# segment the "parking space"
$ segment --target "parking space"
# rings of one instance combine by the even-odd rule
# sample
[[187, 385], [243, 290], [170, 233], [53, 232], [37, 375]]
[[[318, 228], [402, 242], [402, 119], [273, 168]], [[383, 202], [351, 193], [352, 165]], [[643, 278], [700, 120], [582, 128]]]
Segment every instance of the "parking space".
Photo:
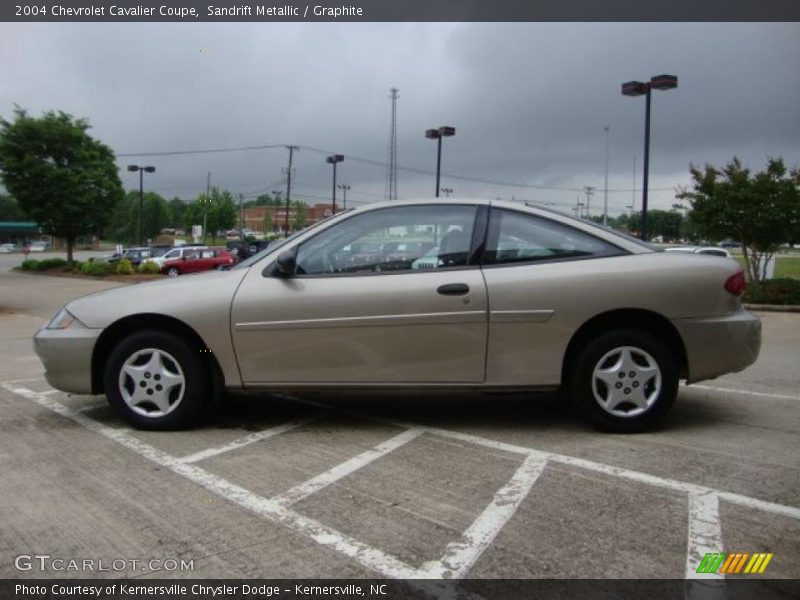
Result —
[[[27, 340], [42, 318], [13, 306], [1, 315], [3, 344], [0, 353], [0, 519], [11, 526], [0, 529], [0, 577], [42, 576], [14, 570], [14, 555], [37, 552], [66, 557], [168, 557], [194, 560], [193, 571], [169, 576], [232, 577], [293, 577], [676, 578], [692, 576], [705, 551], [773, 552], [769, 575], [800, 578], [800, 458], [796, 450], [800, 436], [800, 375], [780, 365], [800, 363], [800, 315], [764, 314], [764, 359], [744, 373], [684, 389], [665, 430], [629, 436], [598, 433], [585, 425], [558, 396], [451, 394], [306, 394], [299, 396], [233, 393], [211, 422], [193, 431], [162, 433], [132, 431], [113, 415], [101, 397], [74, 397], [48, 388]], [[68, 294], [86, 293], [97, 283], [77, 281], [39, 302], [55, 311]], [[129, 575], [164, 576], [164, 572], [130, 570]]]

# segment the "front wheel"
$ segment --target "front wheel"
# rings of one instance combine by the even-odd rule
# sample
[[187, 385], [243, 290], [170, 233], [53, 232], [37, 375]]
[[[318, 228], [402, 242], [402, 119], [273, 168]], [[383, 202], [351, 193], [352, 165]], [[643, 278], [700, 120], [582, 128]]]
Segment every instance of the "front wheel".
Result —
[[120, 416], [133, 426], [142, 429], [162, 430], [183, 428], [192, 424], [202, 415], [208, 405], [209, 392], [212, 388], [207, 361], [200, 353], [200, 349], [177, 336], [157, 331], [142, 331], [125, 338], [111, 351], [103, 378], [108, 401]]
[[678, 392], [678, 367], [673, 353], [669, 347], [648, 332], [635, 329], [619, 329], [601, 335], [590, 342], [579, 355], [575, 363], [570, 386], [570, 394], [577, 405], [591, 421], [603, 429], [616, 432], [637, 432], [653, 428], [663, 420], [674, 402]]
[[175, 267], [172, 267], [168, 269], [167, 274], [169, 277], [176, 277], [180, 275], [180, 271]]

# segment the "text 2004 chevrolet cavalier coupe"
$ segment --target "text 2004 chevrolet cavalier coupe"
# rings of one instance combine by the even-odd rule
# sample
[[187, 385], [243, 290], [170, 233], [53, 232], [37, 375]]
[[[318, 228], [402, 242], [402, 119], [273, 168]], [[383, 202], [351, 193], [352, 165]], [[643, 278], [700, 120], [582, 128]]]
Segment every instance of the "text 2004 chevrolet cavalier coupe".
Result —
[[194, 422], [211, 400], [228, 388], [443, 388], [564, 390], [594, 423], [614, 431], [634, 431], [654, 426], [665, 416], [677, 395], [679, 379], [695, 382], [743, 369], [756, 360], [760, 346], [760, 321], [743, 308], [744, 275], [736, 262], [721, 257], [659, 252], [636, 240], [559, 213], [516, 203], [473, 201], [383, 203], [341, 213], [296, 234], [229, 270], [114, 289], [71, 301], [33, 338], [51, 386], [78, 394], [106, 394], [112, 406], [135, 427], [158, 429], [181, 427]]

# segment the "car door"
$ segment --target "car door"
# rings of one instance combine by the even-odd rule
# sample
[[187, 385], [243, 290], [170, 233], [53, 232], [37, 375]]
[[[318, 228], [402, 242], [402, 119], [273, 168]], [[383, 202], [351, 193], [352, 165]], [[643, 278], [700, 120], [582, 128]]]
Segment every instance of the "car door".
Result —
[[599, 299], [603, 292], [598, 283], [613, 286], [617, 267], [607, 262], [626, 253], [598, 238], [562, 223], [525, 212], [491, 207], [486, 244], [482, 262], [490, 302], [487, 365], [486, 370], [487, 384], [552, 387], [560, 384], [564, 352], [571, 336], [592, 314], [592, 308], [600, 305]]
[[[243, 380], [250, 384], [443, 384], [480, 383], [484, 380], [487, 319], [487, 297], [483, 276], [477, 264], [470, 262], [476, 207], [471, 205], [416, 205], [370, 210], [347, 217], [295, 246], [296, 274], [286, 279], [275, 275], [272, 265], [262, 262], [249, 270], [234, 298], [231, 317], [233, 338]], [[397, 239], [407, 239], [445, 246], [435, 266], [424, 271], [411, 269], [418, 256], [410, 256], [402, 263], [365, 249], [381, 248], [383, 243]], [[418, 249], [427, 249], [430, 244], [417, 244]]]

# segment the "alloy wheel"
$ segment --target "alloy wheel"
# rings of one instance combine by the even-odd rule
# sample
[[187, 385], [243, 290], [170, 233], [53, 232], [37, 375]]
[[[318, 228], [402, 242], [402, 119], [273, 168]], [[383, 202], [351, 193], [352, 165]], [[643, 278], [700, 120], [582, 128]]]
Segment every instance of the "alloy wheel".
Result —
[[119, 372], [119, 388], [122, 398], [131, 410], [140, 415], [151, 418], [162, 417], [174, 411], [182, 401], [186, 385], [184, 373], [179, 363], [168, 353], [163, 350], [154, 348], [146, 348], [134, 352], [123, 364]]
[[635, 346], [620, 346], [606, 353], [595, 365], [592, 376], [592, 391], [595, 399], [601, 408], [611, 415], [628, 418], [636, 416], [648, 410], [658, 399], [662, 386], [661, 371], [657, 362], [649, 353]]

